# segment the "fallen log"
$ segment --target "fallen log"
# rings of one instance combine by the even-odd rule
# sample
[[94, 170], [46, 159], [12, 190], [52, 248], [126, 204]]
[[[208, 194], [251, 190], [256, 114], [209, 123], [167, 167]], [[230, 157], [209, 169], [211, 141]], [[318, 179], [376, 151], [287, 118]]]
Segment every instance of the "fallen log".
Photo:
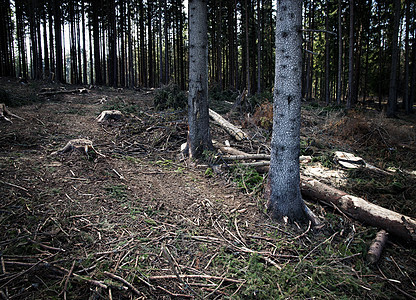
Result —
[[[322, 202], [326, 204], [333, 204], [337, 207], [344, 213], [359, 221], [369, 225], [381, 228], [396, 236], [412, 242], [416, 242], [416, 220], [409, 217], [368, 202], [361, 198], [351, 195], [311, 178], [301, 175], [301, 191], [303, 195], [316, 201]], [[262, 165], [262, 170], [267, 172], [269, 167], [268, 165]], [[248, 155], [241, 151], [237, 150], [236, 155]], [[225, 150], [230, 150], [223, 147], [221, 148]]]
[[246, 155], [248, 154], [244, 152], [234, 148], [227, 146], [224, 145], [218, 142], [213, 140], [212, 142], [214, 147], [220, 150], [224, 153], [226, 153], [234, 155]]
[[215, 121], [219, 123], [222, 128], [223, 128], [232, 136], [238, 141], [245, 140], [243, 139], [248, 139], [248, 135], [240, 129], [235, 126], [228, 121], [226, 120], [220, 115], [214, 111], [210, 109], [209, 110], [209, 116]]
[[361, 198], [351, 195], [311, 178], [301, 175], [301, 190], [303, 195], [307, 197], [321, 202], [333, 204], [341, 210], [345, 214], [359, 221], [369, 225], [381, 228], [394, 235], [408, 241], [416, 242], [416, 220], [409, 217], [379, 206], [368, 202]]
[[78, 94], [89, 93], [89, 90], [84, 88], [79, 88], [81, 89], [67, 90], [50, 91], [46, 91], [38, 93], [38, 96], [50, 96], [60, 94]]
[[380, 230], [377, 234], [370, 247], [366, 258], [369, 263], [372, 264], [376, 263], [379, 259], [386, 243], [388, 239], [388, 233], [384, 230]]

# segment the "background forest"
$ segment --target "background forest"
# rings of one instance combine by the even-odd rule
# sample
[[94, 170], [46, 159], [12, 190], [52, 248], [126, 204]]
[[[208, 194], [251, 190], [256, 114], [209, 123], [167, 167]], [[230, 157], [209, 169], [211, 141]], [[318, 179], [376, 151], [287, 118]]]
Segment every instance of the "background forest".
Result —
[[[24, 78], [55, 80], [62, 83], [106, 85], [117, 87], [157, 87], [175, 82], [182, 90], [187, 89], [188, 52], [186, 3], [180, 0], [138, 1], [77, 0], [55, 1], [3, 0], [0, 9], [0, 38], [0, 76], [16, 76]], [[304, 42], [303, 77], [303, 95], [305, 99], [314, 99], [337, 104], [345, 102], [348, 108], [360, 101], [375, 101], [380, 107], [390, 96], [389, 114], [395, 115], [397, 98], [407, 112], [411, 112], [415, 96], [416, 69], [415, 46], [416, 25], [410, 18], [415, 15], [416, 5], [414, 1], [328, 1], [304, 1], [303, 14]], [[229, 1], [216, 0], [208, 2], [209, 76], [211, 88], [222, 90], [247, 91], [249, 95], [262, 94], [268, 99], [274, 82], [274, 41], [275, 19], [274, 4], [272, 0], [237, 0]]]

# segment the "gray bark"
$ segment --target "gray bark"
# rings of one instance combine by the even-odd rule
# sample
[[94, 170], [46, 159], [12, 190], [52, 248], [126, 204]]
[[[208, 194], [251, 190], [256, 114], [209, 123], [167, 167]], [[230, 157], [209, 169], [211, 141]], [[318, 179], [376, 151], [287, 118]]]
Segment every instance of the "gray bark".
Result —
[[302, 55], [302, 37], [301, 33], [302, 19], [302, 0], [286, 1], [277, 1], [276, 36], [276, 52], [273, 125], [271, 160], [269, 173], [271, 186], [270, 198], [268, 202], [268, 209], [276, 219], [280, 220], [286, 217], [291, 221], [306, 219], [305, 206], [301, 196], [300, 187], [300, 170], [299, 165], [300, 143], [300, 126]]
[[208, 91], [208, 67], [207, 24], [207, 0], [190, 0], [188, 5], [189, 27], [189, 84], [188, 107], [188, 117], [189, 127], [188, 142], [185, 151], [191, 157], [197, 158], [202, 155], [203, 151], [213, 149], [209, 128]]
[[341, 21], [342, 23], [341, 12], [342, 9], [341, 4], [341, 0], [338, 0], [338, 65], [337, 86], [337, 104], [339, 105], [341, 102], [341, 95], [342, 75], [342, 54], [343, 56], [342, 49], [342, 26]]

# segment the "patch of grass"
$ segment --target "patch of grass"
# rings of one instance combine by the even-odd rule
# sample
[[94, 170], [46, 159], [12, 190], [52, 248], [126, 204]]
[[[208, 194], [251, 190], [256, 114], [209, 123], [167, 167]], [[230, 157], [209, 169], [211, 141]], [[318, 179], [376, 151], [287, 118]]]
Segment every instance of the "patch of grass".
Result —
[[232, 168], [231, 174], [235, 183], [237, 183], [237, 186], [244, 190], [248, 193], [256, 193], [261, 191], [264, 181], [264, 176], [260, 175], [254, 168], [245, 166], [239, 164]]
[[110, 196], [115, 199], [122, 200], [124, 200], [127, 196], [127, 191], [126, 193], [127, 187], [124, 185], [114, 185], [106, 187], [105, 188], [105, 189]]

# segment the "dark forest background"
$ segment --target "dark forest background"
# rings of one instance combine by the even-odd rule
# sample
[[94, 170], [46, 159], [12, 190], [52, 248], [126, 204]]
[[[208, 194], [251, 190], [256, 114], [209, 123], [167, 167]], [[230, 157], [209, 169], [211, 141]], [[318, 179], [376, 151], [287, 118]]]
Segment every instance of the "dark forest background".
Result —
[[[0, 76], [13, 76], [29, 79], [41, 79], [73, 84], [107, 85], [117, 87], [157, 87], [175, 82], [183, 91], [187, 89], [188, 42], [187, 37], [187, 14], [184, 0], [137, 1], [77, 0], [55, 1], [17, 0], [1, 0], [0, 17]], [[416, 49], [415, 45], [416, 25], [412, 20], [416, 12], [416, 4], [414, 0], [376, 1], [322, 1], [304, 1], [303, 8], [304, 53], [303, 62], [303, 97], [352, 107], [358, 102], [373, 101], [380, 107], [388, 100], [390, 112], [394, 114], [401, 107], [408, 112], [412, 111], [415, 95], [416, 67]], [[249, 95], [259, 94], [269, 98], [274, 82], [274, 45], [275, 19], [274, 2], [270, 0], [208, 0], [209, 79], [211, 88], [218, 90], [247, 91]]]

